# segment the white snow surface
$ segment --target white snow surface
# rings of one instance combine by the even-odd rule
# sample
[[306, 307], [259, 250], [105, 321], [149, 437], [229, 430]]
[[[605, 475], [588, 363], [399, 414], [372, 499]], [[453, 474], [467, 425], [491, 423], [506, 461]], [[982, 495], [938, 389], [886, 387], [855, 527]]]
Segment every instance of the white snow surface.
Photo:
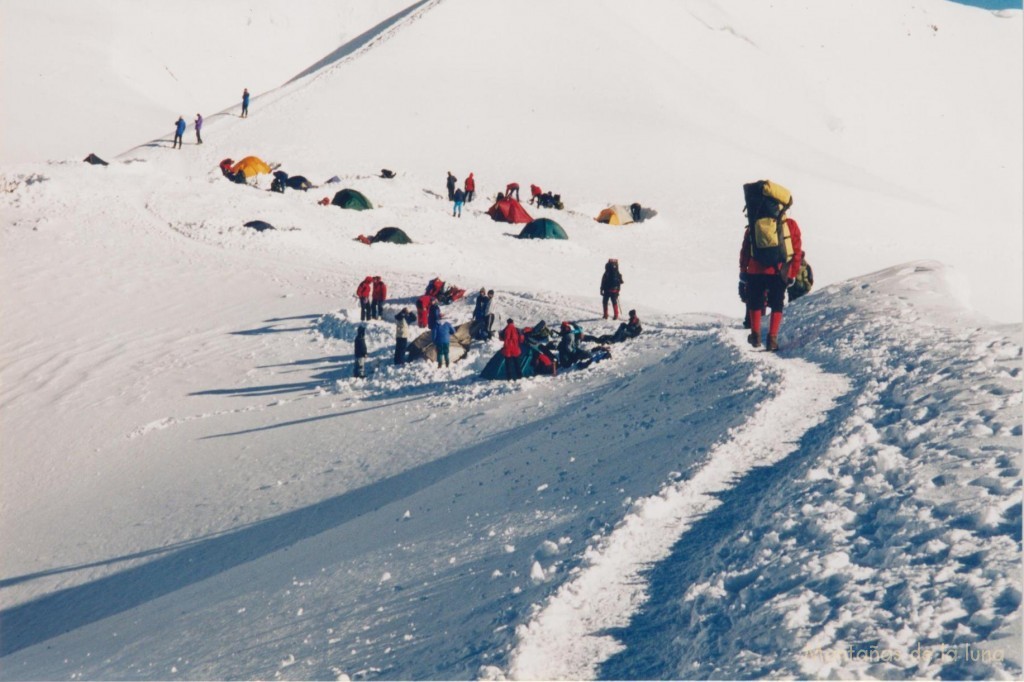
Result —
[[[839, 678], [1020, 679], [1021, 655], [1022, 237], [1022, 11], [986, 12], [940, 0], [747, 3], [741, 0], [333, 2], [8, 2], [0, 3], [0, 679], [572, 679]], [[577, 320], [593, 335], [616, 329], [599, 315], [598, 280], [607, 257], [622, 263], [624, 309], [637, 308], [646, 331], [594, 366], [511, 383], [479, 378], [500, 342], [478, 342], [449, 369], [390, 365], [395, 325], [370, 321], [368, 379], [352, 379], [357, 282], [378, 273], [389, 284], [388, 320], [436, 275], [471, 292], [444, 310], [453, 323], [468, 320], [479, 287], [495, 288], [498, 320]], [[744, 183], [767, 176], [789, 187], [817, 282], [813, 293], [786, 307], [778, 355], [750, 349], [735, 286]], [[488, 199], [512, 180], [561, 193], [565, 210], [526, 208], [563, 225], [569, 241], [512, 240], [519, 227], [491, 221]], [[319, 186], [309, 191], [270, 192], [266, 175], [246, 186], [227, 182], [216, 164], [252, 153]], [[635, 201], [657, 212], [641, 223], [615, 228], [592, 220], [604, 205]], [[478, 197], [455, 219], [443, 186], [446, 171], [478, 178]], [[205, 113], [204, 144], [170, 149], [171, 121]], [[316, 203], [345, 186], [365, 192], [375, 209], [358, 213]], [[401, 226], [415, 243], [362, 245], [355, 236]], [[242, 86], [254, 93], [248, 119], [237, 117]], [[111, 162], [105, 168], [80, 162], [91, 151]], [[271, 232], [242, 227], [255, 218], [275, 225]]]

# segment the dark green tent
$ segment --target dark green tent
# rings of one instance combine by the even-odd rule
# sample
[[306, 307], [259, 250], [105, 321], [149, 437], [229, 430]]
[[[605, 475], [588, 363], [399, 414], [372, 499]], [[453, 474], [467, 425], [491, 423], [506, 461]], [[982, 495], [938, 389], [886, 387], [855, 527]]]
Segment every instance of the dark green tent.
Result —
[[398, 244], [409, 244], [413, 242], [402, 229], [395, 227], [383, 227], [371, 239], [372, 243], [384, 242]]
[[343, 189], [336, 193], [331, 203], [342, 208], [357, 210], [373, 209], [372, 203], [361, 193], [352, 189]]
[[556, 222], [547, 218], [541, 218], [532, 221], [526, 224], [518, 236], [519, 238], [540, 239], [569, 239], [563, 228]]
[[275, 230], [274, 226], [264, 221], [256, 220], [245, 223], [243, 226], [254, 229], [258, 231]]
[[481, 372], [481, 377], [492, 380], [507, 380], [508, 376], [506, 368], [506, 362], [518, 362], [521, 370], [521, 374], [524, 378], [529, 377], [534, 375], [534, 357], [539, 351], [532, 347], [524, 347], [521, 354], [518, 358], [510, 359], [506, 359], [500, 350], [495, 354]]

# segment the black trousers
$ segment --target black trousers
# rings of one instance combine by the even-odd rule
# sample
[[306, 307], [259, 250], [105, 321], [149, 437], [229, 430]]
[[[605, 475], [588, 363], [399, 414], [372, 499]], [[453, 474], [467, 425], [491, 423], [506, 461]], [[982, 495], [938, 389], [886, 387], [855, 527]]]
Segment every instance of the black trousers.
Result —
[[508, 380], [522, 379], [522, 374], [520, 366], [520, 356], [516, 356], [518, 357], [506, 358], [505, 361], [506, 374]]
[[747, 309], [751, 310], [764, 309], [765, 302], [774, 311], [779, 312], [783, 310], [787, 282], [778, 275], [772, 274], [748, 274]]
[[401, 365], [405, 364], [406, 351], [408, 343], [408, 338], [396, 338], [396, 342], [394, 360], [394, 365]]

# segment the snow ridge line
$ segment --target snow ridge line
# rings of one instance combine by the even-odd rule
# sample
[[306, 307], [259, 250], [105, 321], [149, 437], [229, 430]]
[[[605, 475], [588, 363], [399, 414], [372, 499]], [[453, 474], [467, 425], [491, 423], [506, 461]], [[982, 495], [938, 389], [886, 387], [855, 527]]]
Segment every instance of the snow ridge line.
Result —
[[361, 53], [383, 42], [399, 27], [408, 22], [402, 20], [415, 21], [422, 13], [438, 5], [442, 0], [419, 0], [411, 5], [381, 22], [349, 41], [287, 81], [287, 85], [313, 74], [333, 64], [344, 61], [348, 58]]
[[[621, 523], [600, 544], [585, 551], [585, 564], [574, 579], [560, 587], [526, 624], [517, 628], [515, 649], [511, 653], [507, 676], [511, 679], [594, 680], [603, 661], [625, 648], [605, 631], [625, 626], [647, 599], [645, 569], [668, 556], [673, 545], [700, 519], [721, 505], [716, 494], [733, 487], [750, 469], [779, 462], [798, 448], [801, 435], [822, 422], [839, 397], [848, 391], [851, 383], [842, 375], [825, 373], [818, 365], [799, 359], [759, 353], [754, 363], [781, 375], [778, 394], [762, 404], [742, 428], [733, 430], [709, 455], [708, 463], [688, 480], [667, 485], [657, 494], [637, 501]], [[728, 333], [728, 339], [736, 345], [745, 346], [745, 332]]]

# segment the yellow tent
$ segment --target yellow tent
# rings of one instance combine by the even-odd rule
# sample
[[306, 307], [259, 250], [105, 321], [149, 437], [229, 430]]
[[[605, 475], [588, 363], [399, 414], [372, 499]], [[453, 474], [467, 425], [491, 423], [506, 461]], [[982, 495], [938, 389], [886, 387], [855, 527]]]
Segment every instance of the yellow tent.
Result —
[[234, 174], [241, 170], [247, 179], [259, 174], [267, 174], [271, 173], [271, 169], [267, 164], [257, 157], [253, 156], [249, 156], [244, 158], [231, 167], [231, 173]]
[[623, 225], [635, 222], [634, 221], [629, 207], [620, 205], [614, 205], [602, 210], [596, 218], [596, 221], [613, 225]]

